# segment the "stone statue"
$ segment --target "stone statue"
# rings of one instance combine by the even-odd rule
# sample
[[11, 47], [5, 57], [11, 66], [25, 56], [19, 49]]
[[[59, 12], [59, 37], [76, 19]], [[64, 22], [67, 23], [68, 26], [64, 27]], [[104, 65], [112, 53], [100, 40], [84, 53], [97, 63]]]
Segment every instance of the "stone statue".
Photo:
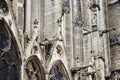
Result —
[[92, 22], [92, 26], [98, 27], [97, 26], [97, 21], [98, 23], [97, 17], [98, 17], [97, 13], [97, 9], [95, 8], [93, 9], [92, 10], [91, 14]]
[[69, 0], [64, 0], [63, 2], [62, 9], [62, 13], [69, 13], [70, 11]]
[[91, 22], [92, 20], [91, 24], [92, 22], [92, 27], [97, 27], [98, 23], [98, 12], [100, 9], [98, 2], [98, 0], [90, 0], [90, 4], [91, 14]]

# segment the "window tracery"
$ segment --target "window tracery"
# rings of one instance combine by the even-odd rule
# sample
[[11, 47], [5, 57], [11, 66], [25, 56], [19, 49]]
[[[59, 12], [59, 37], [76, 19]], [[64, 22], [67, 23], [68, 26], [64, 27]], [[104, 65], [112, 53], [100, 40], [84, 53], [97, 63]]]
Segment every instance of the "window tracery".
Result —
[[20, 54], [18, 50], [18, 47], [15, 40], [13, 35], [7, 25], [4, 21], [3, 19], [1, 20], [0, 21], [0, 80], [19, 80], [20, 76], [19, 77], [20, 73], [20, 67], [21, 63]]
[[38, 58], [31, 56], [34, 58], [29, 59], [25, 66], [26, 75], [25, 73], [26, 77], [26, 79], [29, 80], [45, 80], [45, 75], [43, 67], [42, 67], [37, 59]]
[[56, 62], [55, 66], [54, 64], [49, 73], [49, 80], [70, 80], [68, 75], [67, 71], [61, 61], [56, 61]]
[[5, 0], [0, 0], [0, 14], [3, 15], [7, 15], [9, 11], [7, 4]]

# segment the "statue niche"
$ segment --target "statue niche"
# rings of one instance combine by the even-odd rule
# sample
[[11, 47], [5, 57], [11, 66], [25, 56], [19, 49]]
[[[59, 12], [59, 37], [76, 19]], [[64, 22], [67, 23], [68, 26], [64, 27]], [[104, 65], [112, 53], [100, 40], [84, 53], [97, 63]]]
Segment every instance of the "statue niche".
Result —
[[91, 14], [91, 19], [92, 27], [97, 27], [98, 23], [98, 14], [99, 16], [98, 11], [100, 10], [99, 1], [97, 0], [90, 0], [90, 4]]

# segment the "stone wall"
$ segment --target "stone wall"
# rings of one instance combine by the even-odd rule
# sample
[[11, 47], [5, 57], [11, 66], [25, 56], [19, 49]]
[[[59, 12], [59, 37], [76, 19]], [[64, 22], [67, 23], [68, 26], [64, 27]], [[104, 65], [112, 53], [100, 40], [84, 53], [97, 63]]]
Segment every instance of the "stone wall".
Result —
[[57, 20], [60, 18], [61, 14], [61, 1], [59, 0], [60, 1], [52, 0], [45, 0], [44, 3], [44, 37], [46, 38], [50, 38], [54, 36], [55, 36], [58, 31], [58, 27]]
[[[117, 3], [116, 3], [109, 5], [108, 10], [109, 8], [109, 18], [108, 16], [109, 20], [109, 28], [114, 28], [118, 29], [115, 31], [111, 31], [110, 34], [110, 38], [114, 38], [118, 36], [119, 34], [120, 36], [120, 29], [119, 31], [120, 25], [120, 16], [119, 11], [120, 13], [120, 6], [118, 1]], [[111, 51], [110, 49], [111, 53], [111, 66], [112, 64], [111, 69], [113, 71], [119, 69], [120, 69], [119, 65], [120, 67], [120, 59], [119, 61], [120, 55], [119, 56], [120, 50], [120, 46], [117, 44], [113, 45], [110, 47]]]
[[[102, 30], [106, 29], [105, 12], [104, 5], [106, 0], [99, 0], [100, 2], [98, 6], [93, 7], [95, 10], [97, 7], [97, 25], [96, 29], [97, 30], [92, 32], [91, 30], [94, 29], [92, 22], [92, 21], [96, 19], [92, 18], [94, 12], [90, 9], [90, 1], [93, 1], [91, 0], [26, 0], [26, 3], [24, 3], [24, 0], [17, 0], [13, 2], [13, 11], [16, 24], [16, 25], [13, 26], [18, 29], [12, 29], [13, 33], [18, 31], [19, 34], [16, 39], [21, 43], [18, 39], [24, 40], [24, 31], [27, 32], [30, 39], [25, 49], [24, 48], [20, 48], [22, 59], [21, 76], [22, 80], [27, 79], [23, 77], [27, 68], [25, 66], [30, 57], [37, 56], [34, 58], [38, 58], [37, 62], [38, 61], [40, 60], [40, 64], [44, 69], [46, 74], [43, 73], [47, 80], [48, 80], [49, 76], [53, 75], [54, 73], [54, 67], [58, 65], [60, 67], [58, 61], [60, 60], [63, 65], [66, 69], [63, 71], [59, 71], [65, 74], [69, 74], [68, 77], [73, 77], [75, 80], [79, 80], [77, 79], [81, 74], [83, 75], [88, 73], [88, 75], [84, 77], [88, 78], [89, 76], [89, 80], [93, 80], [89, 73], [96, 72], [94, 75], [98, 75], [97, 76], [96, 80], [99, 78], [99, 80], [105, 80], [105, 77], [109, 71], [109, 64], [110, 60], [109, 59], [109, 55], [108, 38], [106, 33], [101, 36], [99, 34], [99, 29]], [[63, 39], [63, 41], [59, 40], [54, 43], [50, 49], [47, 49], [53, 54], [51, 55], [50, 55], [49, 59], [44, 58], [46, 54], [45, 47], [38, 44], [42, 41], [46, 38], [47, 38], [46, 42], [50, 43], [49, 39], [50, 39], [57, 34], [59, 30], [58, 31], [59, 26], [57, 22], [58, 18], [59, 20], [62, 14], [63, 2], [64, 1], [69, 1], [69, 5], [70, 10], [67, 14], [65, 10], [64, 14], [61, 19], [62, 19], [61, 27]], [[119, 30], [120, 20], [120, 7], [119, 3], [116, 3], [112, 5], [109, 5], [108, 10], [109, 8], [109, 28], [118, 27], [116, 31], [111, 31], [110, 34], [110, 38], [115, 37], [120, 34]], [[119, 69], [120, 65], [120, 59], [119, 61], [120, 55], [119, 56], [120, 50], [120, 46], [117, 44], [113, 45], [112, 45], [110, 49], [111, 53], [111, 63], [112, 65], [111, 70], [113, 71]], [[71, 75], [70, 69], [76, 68], [81, 68], [82, 66], [85, 67], [85, 73], [84, 73], [83, 74], [81, 69], [79, 70], [74, 70], [73, 72], [75, 71], [74, 75]], [[36, 18], [38, 22], [39, 22], [36, 29], [34, 27], [34, 22]], [[52, 72], [53, 74], [50, 73], [50, 70], [53, 68]], [[88, 65], [94, 63], [94, 65], [90, 66]], [[100, 11], [98, 11], [98, 9], [100, 5]], [[39, 36], [40, 40], [36, 40]], [[23, 46], [24, 44], [23, 45], [19, 45], [19, 47]], [[33, 35], [33, 33], [34, 29], [35, 31]], [[25, 21], [25, 25], [24, 27], [24, 23]], [[49, 44], [45, 44], [45, 46], [47, 45]], [[87, 69], [86, 67], [87, 64]], [[71, 78], [69, 79], [72, 80]]]

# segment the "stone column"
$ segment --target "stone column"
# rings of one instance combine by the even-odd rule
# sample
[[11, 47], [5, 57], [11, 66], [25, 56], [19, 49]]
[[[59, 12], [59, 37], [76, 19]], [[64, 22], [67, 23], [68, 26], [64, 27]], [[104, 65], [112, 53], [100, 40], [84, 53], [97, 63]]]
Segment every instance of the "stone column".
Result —
[[74, 67], [78, 67], [83, 65], [84, 61], [83, 52], [83, 41], [82, 26], [82, 20], [81, 5], [81, 1], [79, 0], [75, 0], [74, 3], [74, 7], [73, 5], [74, 9], [73, 11], [74, 11], [73, 15], [74, 13], [74, 18], [73, 25], [74, 23], [73, 30], [73, 42], [74, 50], [73, 48], [74, 58]]
[[23, 32], [24, 34], [24, 5], [23, 7], [24, 2], [21, 2], [24, 0], [20, 1], [20, 0], [17, 2], [17, 30], [18, 28], [20, 42], [22, 46], [23, 49], [24, 47], [24, 40], [23, 42], [24, 37]]
[[[93, 67], [95, 67], [96, 75], [96, 79], [99, 80], [105, 80], [105, 67], [104, 63], [105, 63], [104, 61], [103, 54], [106, 54], [106, 50], [107, 50], [105, 46], [107, 45], [103, 42], [107, 40], [105, 38], [104, 40], [102, 35], [102, 37], [99, 35], [99, 30], [102, 29], [106, 28], [105, 24], [104, 26], [105, 19], [104, 18], [103, 20], [104, 16], [100, 16], [104, 14], [104, 7], [100, 7], [103, 6], [104, 2], [104, 0], [99, 1], [97, 0], [90, 0], [89, 4], [90, 2], [90, 6], [91, 22], [91, 41], [92, 45], [91, 46], [92, 52], [92, 56], [94, 59], [95, 66]], [[108, 57], [107, 54], [106, 56]]]
[[39, 13], [40, 16], [39, 17], [40, 29], [39, 35], [40, 39], [40, 41], [44, 40], [44, 0], [40, 0], [40, 4], [39, 8], [40, 10], [39, 11], [40, 15]]
[[73, 30], [72, 17], [70, 16], [74, 15], [72, 13], [72, 0], [63, 0], [63, 4], [64, 6], [63, 7], [64, 11], [63, 22], [62, 29], [63, 27], [62, 31], [63, 29], [63, 35], [66, 49], [67, 59], [69, 63], [68, 65], [70, 69], [71, 68], [73, 67], [73, 62], [74, 64], [73, 59], [73, 32], [72, 28]]
[[31, 27], [31, 0], [26, 0], [26, 8], [25, 6], [26, 10], [25, 14], [26, 12], [25, 21], [26, 21], [25, 26], [25, 31], [30, 37]]

